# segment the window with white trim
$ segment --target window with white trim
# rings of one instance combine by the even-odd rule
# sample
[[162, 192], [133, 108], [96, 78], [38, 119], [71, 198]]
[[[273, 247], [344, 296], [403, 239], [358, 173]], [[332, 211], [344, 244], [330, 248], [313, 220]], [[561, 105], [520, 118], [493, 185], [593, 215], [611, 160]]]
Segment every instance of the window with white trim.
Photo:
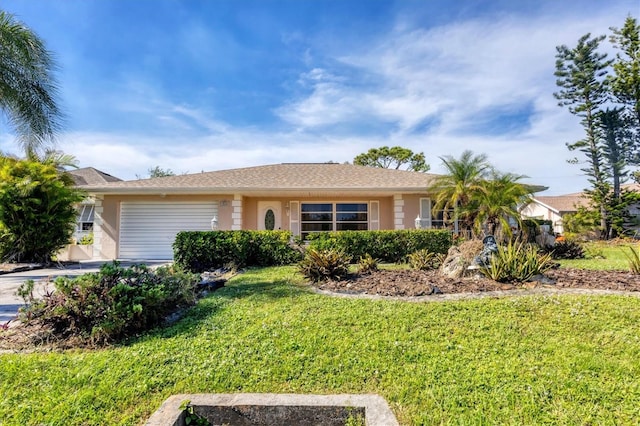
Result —
[[420, 211], [421, 227], [424, 229], [428, 228], [443, 229], [457, 229], [457, 224], [453, 219], [453, 209], [448, 210], [447, 219], [446, 221], [444, 216], [445, 210], [439, 210], [433, 211], [431, 200], [428, 198], [420, 198]]
[[352, 203], [301, 203], [301, 215], [300, 219], [301, 225], [301, 235], [303, 238], [310, 233], [317, 232], [355, 230], [357, 231], [364, 230], [368, 230], [369, 222], [369, 212], [368, 203], [360, 203], [354, 202]]
[[92, 204], [90, 205], [82, 205], [78, 207], [77, 226], [77, 231], [93, 231], [94, 213], [94, 205]]
[[94, 215], [95, 206], [92, 204], [82, 204], [77, 207], [77, 211], [76, 228], [74, 234], [74, 238], [79, 241], [83, 237], [89, 234], [93, 231]]

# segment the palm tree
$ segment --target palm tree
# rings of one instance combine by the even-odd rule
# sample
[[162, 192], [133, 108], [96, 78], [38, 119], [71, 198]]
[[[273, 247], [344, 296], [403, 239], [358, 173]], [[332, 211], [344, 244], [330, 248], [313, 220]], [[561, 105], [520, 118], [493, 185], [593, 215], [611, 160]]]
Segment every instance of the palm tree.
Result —
[[512, 235], [509, 219], [515, 219], [518, 223], [522, 223], [518, 207], [530, 203], [533, 187], [518, 182], [527, 176], [510, 173], [501, 173], [493, 170], [489, 177], [484, 182], [480, 191], [475, 192], [473, 196], [476, 213], [474, 221], [474, 229], [479, 233], [485, 225], [488, 234], [495, 235], [500, 229], [503, 235], [508, 236]]
[[35, 153], [49, 143], [53, 143], [55, 135], [60, 128], [62, 115], [57, 103], [57, 86], [53, 73], [56, 67], [52, 57], [45, 47], [43, 41], [31, 30], [10, 14], [0, 10], [0, 107], [17, 134], [19, 143], [27, 155]]
[[[435, 202], [433, 208], [434, 213], [444, 211], [444, 220], [460, 220], [463, 229], [471, 229], [475, 218], [474, 194], [480, 191], [487, 175], [492, 168], [485, 154], [475, 155], [471, 150], [465, 150], [458, 160], [450, 156], [440, 157], [446, 169], [447, 173], [436, 178], [433, 184], [427, 190], [435, 195]], [[454, 216], [449, 216], [452, 211]]]

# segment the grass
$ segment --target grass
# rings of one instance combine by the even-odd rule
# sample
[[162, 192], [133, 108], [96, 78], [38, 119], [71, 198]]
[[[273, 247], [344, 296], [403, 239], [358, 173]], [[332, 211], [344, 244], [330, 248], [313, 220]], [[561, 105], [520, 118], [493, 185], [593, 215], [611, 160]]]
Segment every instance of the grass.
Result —
[[376, 393], [386, 398], [401, 424], [634, 424], [640, 415], [640, 298], [618, 296], [544, 296], [473, 300], [445, 303], [415, 303], [335, 298], [315, 294], [302, 287], [294, 267], [255, 269], [234, 278], [227, 287], [200, 301], [181, 322], [116, 347], [100, 350], [75, 350], [56, 353], [0, 354], [0, 418], [4, 424], [85, 424], [141, 424], [168, 396], [178, 393], [254, 392], [297, 393]]
[[633, 247], [637, 251], [640, 247], [639, 242], [627, 242], [619, 244], [613, 244], [605, 242], [590, 242], [583, 244], [585, 251], [585, 259], [580, 259], [560, 260], [559, 263], [564, 267], [599, 270], [629, 270], [629, 260], [625, 253], [630, 254], [629, 247]]

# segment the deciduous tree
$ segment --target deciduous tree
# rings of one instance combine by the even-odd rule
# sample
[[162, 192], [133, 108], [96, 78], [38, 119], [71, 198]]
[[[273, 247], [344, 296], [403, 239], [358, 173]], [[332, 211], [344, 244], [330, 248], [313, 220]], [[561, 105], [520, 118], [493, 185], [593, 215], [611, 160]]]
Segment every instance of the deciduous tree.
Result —
[[409, 149], [398, 146], [392, 147], [383, 146], [383, 147], [370, 149], [367, 153], [360, 154], [354, 158], [354, 164], [358, 165], [382, 168], [405, 169], [411, 171], [427, 172], [431, 167], [426, 163], [424, 153], [414, 153]]
[[148, 169], [149, 177], [152, 178], [171, 176], [173, 176], [176, 174], [170, 169], [163, 169], [159, 166], [154, 166], [156, 167]]

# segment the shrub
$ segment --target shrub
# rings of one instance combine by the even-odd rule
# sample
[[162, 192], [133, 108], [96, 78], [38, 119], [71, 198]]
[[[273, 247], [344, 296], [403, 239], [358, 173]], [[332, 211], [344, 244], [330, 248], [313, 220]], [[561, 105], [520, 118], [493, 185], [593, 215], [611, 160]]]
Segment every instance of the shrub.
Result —
[[44, 295], [43, 299], [35, 299], [31, 291], [33, 283], [26, 283], [19, 293], [28, 305], [21, 313], [25, 320], [37, 319], [52, 327], [55, 334], [64, 337], [75, 336], [93, 343], [105, 343], [129, 336], [156, 326], [169, 314], [182, 307], [193, 305], [196, 300], [196, 287], [200, 279], [196, 274], [185, 273], [170, 267], [162, 267], [152, 270], [143, 265], [137, 265], [124, 269], [114, 262], [102, 266], [99, 272], [86, 274], [75, 278], [59, 277], [54, 281], [55, 291]]
[[285, 231], [246, 231], [186, 231], [178, 233], [173, 245], [174, 253], [174, 261], [181, 267], [192, 272], [200, 272], [221, 267], [226, 264], [233, 263], [239, 267], [252, 266], [272, 266], [296, 263], [301, 257], [301, 253], [290, 244], [292, 233]]
[[94, 235], [93, 233], [89, 233], [81, 237], [81, 238], [78, 242], [79, 245], [93, 245], [94, 243]]
[[385, 262], [404, 262], [409, 254], [421, 249], [436, 253], [446, 253], [452, 243], [451, 233], [446, 230], [404, 230], [392, 231], [386, 230], [384, 231], [348, 231], [312, 233], [307, 237], [310, 248], [321, 249], [330, 249], [341, 250], [356, 259], [368, 255]]
[[70, 242], [77, 213], [74, 205], [82, 200], [83, 196], [82, 192], [75, 188], [73, 181], [69, 175], [58, 170], [54, 164], [44, 163], [32, 160], [19, 160], [0, 156], [0, 260], [20, 262], [48, 262], [53, 254]]
[[538, 274], [542, 274], [547, 270], [554, 266], [554, 264], [549, 254], [540, 254], [536, 246], [520, 242], [510, 243], [505, 246], [498, 246], [498, 250], [491, 258], [489, 266], [480, 266], [480, 271], [486, 276], [496, 281], [503, 282], [523, 282]]
[[377, 271], [378, 269], [378, 265], [379, 261], [368, 254], [360, 258], [358, 264], [358, 272], [361, 274], [365, 274]]
[[541, 252], [546, 254], [550, 254], [553, 259], [581, 259], [585, 257], [585, 252], [583, 247], [578, 243], [574, 241], [561, 241], [552, 246], [546, 246], [541, 248]]
[[444, 255], [440, 253], [434, 253], [429, 251], [425, 249], [422, 249], [408, 255], [408, 261], [409, 264], [412, 269], [423, 270], [429, 270], [438, 269], [441, 265], [444, 259]]
[[299, 264], [299, 271], [307, 278], [316, 282], [331, 279], [339, 280], [347, 276], [350, 262], [352, 258], [343, 251], [331, 249], [320, 249], [310, 248], [306, 250], [304, 257]]

